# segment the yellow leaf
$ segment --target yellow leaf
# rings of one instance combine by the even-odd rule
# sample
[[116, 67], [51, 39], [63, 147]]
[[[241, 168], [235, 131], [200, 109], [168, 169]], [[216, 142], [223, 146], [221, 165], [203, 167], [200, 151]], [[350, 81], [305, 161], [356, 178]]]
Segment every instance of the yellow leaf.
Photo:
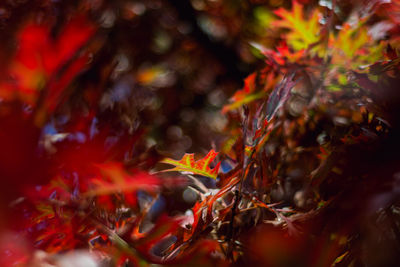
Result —
[[307, 49], [311, 45], [319, 41], [320, 26], [319, 21], [320, 14], [317, 9], [313, 10], [309, 18], [305, 18], [303, 14], [303, 6], [295, 1], [293, 1], [293, 5], [291, 11], [281, 8], [275, 11], [275, 14], [279, 16], [281, 19], [274, 22], [272, 24], [277, 27], [289, 29], [290, 31], [285, 37], [288, 43], [292, 48], [296, 50]]
[[348, 58], [352, 58], [356, 52], [364, 46], [369, 43], [370, 38], [367, 31], [367, 27], [356, 27], [352, 28], [347, 22], [339, 32], [335, 39], [331, 34], [330, 41], [334, 48], [342, 51]]

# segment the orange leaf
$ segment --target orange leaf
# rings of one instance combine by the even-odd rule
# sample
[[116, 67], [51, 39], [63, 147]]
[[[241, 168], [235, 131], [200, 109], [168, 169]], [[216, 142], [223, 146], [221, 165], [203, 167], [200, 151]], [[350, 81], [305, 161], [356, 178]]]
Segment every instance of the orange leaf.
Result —
[[163, 170], [163, 172], [177, 171], [182, 172], [187, 172], [204, 176], [216, 179], [220, 165], [220, 161], [212, 170], [209, 166], [214, 159], [219, 154], [212, 149], [204, 158], [196, 161], [194, 159], [194, 154], [185, 154], [181, 160], [179, 161], [167, 158], [160, 162], [177, 166], [171, 169]]
[[266, 94], [263, 91], [255, 93], [254, 91], [255, 91], [257, 74], [253, 73], [246, 78], [244, 82], [245, 83], [243, 89], [239, 90], [235, 93], [231, 99], [231, 103], [224, 106], [221, 113], [225, 113], [231, 110], [236, 109], [242, 106], [243, 105], [253, 101], [257, 99], [261, 98]]

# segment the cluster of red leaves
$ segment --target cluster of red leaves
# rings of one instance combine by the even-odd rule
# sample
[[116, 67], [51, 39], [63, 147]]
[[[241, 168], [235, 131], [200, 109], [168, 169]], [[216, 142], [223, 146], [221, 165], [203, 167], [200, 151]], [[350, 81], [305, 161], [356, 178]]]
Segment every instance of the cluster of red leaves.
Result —
[[9, 80], [2, 83], [1, 98], [8, 100], [18, 98], [35, 107], [41, 92], [45, 91], [46, 95], [41, 97], [40, 101], [44, 101], [43, 107], [48, 111], [53, 111], [58, 104], [65, 89], [73, 79], [83, 70], [89, 59], [89, 53], [81, 50], [94, 33], [95, 27], [82, 15], [74, 17], [59, 33], [54, 39], [51, 35], [49, 26], [46, 24], [42, 25], [31, 22], [24, 26], [19, 33], [17, 39], [19, 46], [16, 52], [14, 59], [11, 63], [8, 70]]
[[[3, 102], [1, 108], [1, 144], [3, 148], [1, 153], [2, 195], [0, 212], [4, 218], [14, 218], [4, 222], [0, 230], [1, 236], [14, 235], [11, 229], [18, 232], [17, 236], [23, 240], [12, 247], [1, 240], [2, 252], [7, 252], [2, 261], [2, 266], [29, 265], [52, 263], [52, 258], [38, 259], [33, 252], [40, 249], [51, 255], [85, 248], [92, 250], [98, 259], [113, 265], [123, 266], [128, 262], [136, 266], [155, 262], [187, 265], [191, 263], [212, 265], [223, 260], [207, 257], [217, 249], [217, 243], [210, 240], [199, 240], [183, 254], [167, 260], [160, 256], [157, 245], [182, 230], [183, 218], [175, 218], [162, 214], [152, 226], [151, 209], [163, 190], [169, 190], [187, 185], [187, 180], [182, 178], [161, 178], [140, 169], [139, 166], [153, 166], [157, 159], [140, 150], [136, 143], [143, 142], [144, 132], [142, 128], [132, 132], [116, 129], [104, 122], [95, 123], [101, 115], [99, 110], [95, 109], [84, 115], [79, 112], [70, 115], [68, 122], [56, 130], [48, 130], [61, 107], [70, 97], [70, 86], [78, 76], [90, 67], [90, 53], [96, 53], [96, 26], [84, 15], [72, 16], [55, 34], [49, 23], [28, 22], [20, 29], [16, 39], [18, 47], [4, 72], [5, 77], [0, 84], [0, 91]], [[206, 160], [197, 162], [195, 167], [203, 174], [218, 175], [218, 166], [211, 170], [208, 165], [216, 157], [216, 152]], [[128, 163], [125, 159], [132, 156], [134, 146], [138, 155]]]
[[[90, 250], [100, 263], [121, 266], [145, 266], [153, 263], [180, 266], [250, 265], [269, 266], [341, 266], [364, 264], [391, 264], [399, 259], [394, 245], [400, 240], [399, 229], [398, 159], [396, 152], [400, 146], [395, 136], [400, 132], [398, 85], [400, 81], [398, 18], [390, 9], [399, 7], [397, 2], [374, 1], [374, 5], [359, 5], [350, 17], [332, 1], [330, 5], [319, 5], [313, 1], [306, 7], [294, 0], [291, 9], [278, 8], [273, 24], [278, 46], [274, 49], [257, 46], [265, 57], [266, 67], [247, 78], [243, 89], [238, 91], [223, 111], [230, 120], [225, 130], [228, 137], [219, 154], [212, 150], [203, 158], [196, 160], [194, 154], [185, 154], [181, 160], [163, 159], [139, 145], [146, 142], [146, 129], [116, 129], [99, 108], [89, 107], [85, 114], [73, 113], [52, 132], [48, 130], [62, 105], [70, 96], [69, 90], [75, 79], [90, 66], [90, 52], [95, 54], [101, 41], [96, 39], [96, 27], [84, 15], [74, 16], [54, 34], [48, 24], [30, 22], [20, 29], [17, 37], [18, 47], [5, 72], [7, 77], [1, 81], [0, 136], [1, 215], [18, 220], [18, 224], [10, 220], [1, 225], [1, 237], [6, 236], [12, 227], [22, 239], [20, 248], [10, 248], [1, 263], [5, 266], [14, 264], [29, 265], [38, 260], [31, 251], [43, 250], [51, 255], [81, 249]], [[195, 195], [194, 205], [180, 214], [170, 214], [159, 206], [166, 205], [166, 196], [179, 189]], [[388, 37], [368, 30], [378, 26], [385, 21]], [[368, 255], [381, 244], [373, 241], [376, 236], [387, 243], [373, 256]], [[176, 166], [171, 169], [163, 169], [161, 163]], [[182, 172], [178, 177], [166, 172]], [[375, 229], [379, 223], [384, 226], [379, 231]], [[384, 260], [382, 250], [386, 250], [388, 256]], [[359, 6], [369, 8], [365, 13]], [[2, 237], [0, 247], [6, 246]]]

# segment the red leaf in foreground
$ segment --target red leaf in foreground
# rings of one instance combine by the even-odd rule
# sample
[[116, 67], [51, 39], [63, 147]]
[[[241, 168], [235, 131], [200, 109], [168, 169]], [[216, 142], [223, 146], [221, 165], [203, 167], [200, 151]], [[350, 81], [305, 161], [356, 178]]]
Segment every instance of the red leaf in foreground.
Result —
[[[88, 41], [95, 31], [95, 27], [83, 16], [77, 16], [70, 20], [60, 32], [55, 40], [51, 36], [51, 30], [49, 26], [44, 24], [29, 23], [22, 29], [17, 37], [19, 47], [8, 71], [9, 75], [13, 81], [5, 81], [0, 84], [0, 88], [1, 96], [7, 100], [11, 100], [17, 97], [34, 106], [38, 96], [38, 92], [47, 86], [49, 90], [51, 105], [47, 106], [54, 106], [57, 102], [55, 96], [59, 96], [66, 87], [84, 66], [87, 61], [87, 56], [80, 57], [76, 62], [74, 58], [82, 47]], [[67, 66], [66, 70], [61, 70]]]
[[92, 182], [93, 188], [88, 190], [85, 194], [87, 196], [92, 196], [107, 195], [116, 193], [121, 192], [132, 192], [138, 190], [144, 190], [148, 192], [152, 192], [158, 189], [162, 182], [156, 177], [145, 172], [141, 171], [135, 171], [131, 173], [125, 171], [122, 164], [116, 163], [108, 163], [106, 164], [97, 165], [102, 174], [105, 179], [99, 178], [93, 179]]

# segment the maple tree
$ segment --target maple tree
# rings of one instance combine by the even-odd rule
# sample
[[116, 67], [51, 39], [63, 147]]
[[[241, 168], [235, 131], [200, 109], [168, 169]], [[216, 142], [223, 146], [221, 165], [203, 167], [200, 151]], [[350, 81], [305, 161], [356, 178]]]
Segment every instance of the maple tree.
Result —
[[149, 0], [145, 1], [38, 1], [10, 1], [0, 5], [0, 87], [0, 216], [0, 266], [128, 266], [248, 266], [394, 266], [399, 263], [400, 221], [399, 169], [400, 95], [400, 1], [318, 1], [314, 0], [282, 1], [174, 1]]

